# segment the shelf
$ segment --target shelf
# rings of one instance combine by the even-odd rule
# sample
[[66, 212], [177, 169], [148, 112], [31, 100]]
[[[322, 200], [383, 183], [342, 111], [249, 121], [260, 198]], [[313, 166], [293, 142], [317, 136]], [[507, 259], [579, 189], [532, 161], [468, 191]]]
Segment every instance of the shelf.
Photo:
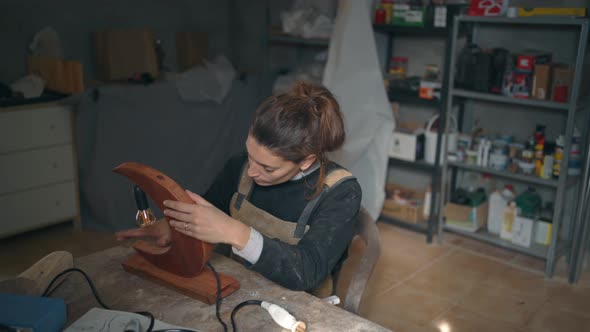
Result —
[[328, 47], [331, 39], [313, 38], [305, 38], [286, 34], [278, 33], [271, 33], [269, 37], [269, 41], [273, 43], [297, 45], [313, 47]]
[[[562, 103], [550, 101], [533, 99], [525, 99], [510, 97], [488, 93], [483, 93], [460, 89], [452, 89], [451, 94], [455, 97], [460, 97], [486, 101], [510, 104], [544, 108], [558, 110], [568, 110], [569, 103]], [[563, 113], [566, 115], [568, 113]]]
[[387, 24], [372, 24], [375, 31], [386, 33], [395, 33], [411, 35], [418, 36], [446, 36], [449, 30], [446, 28], [428, 27], [424, 27], [414, 26], [416, 27], [408, 26], [402, 26]]
[[481, 23], [492, 24], [521, 24], [525, 25], [529, 24], [542, 25], [571, 25], [575, 26], [584, 24], [589, 22], [589, 19], [570, 17], [518, 17], [516, 18], [500, 17], [466, 16], [459, 16], [458, 18], [459, 22]]
[[450, 166], [462, 169], [475, 172], [492, 174], [496, 176], [517, 181], [527, 183], [535, 184], [544, 186], [548, 187], [557, 188], [558, 184], [558, 180], [548, 179], [544, 179], [537, 177], [529, 175], [510, 173], [504, 171], [500, 171], [490, 168], [471, 165], [468, 165], [461, 162], [455, 162], [449, 161], [448, 164]]
[[389, 157], [389, 163], [390, 165], [399, 166], [407, 168], [412, 168], [417, 170], [426, 171], [431, 171], [437, 168], [434, 166], [436, 165], [428, 163], [423, 160], [415, 161], [408, 161], [400, 159], [393, 157]]
[[377, 220], [400, 227], [424, 234], [428, 234], [428, 226], [427, 221], [416, 223], [412, 223], [381, 214]]
[[504, 248], [516, 251], [539, 258], [546, 259], [548, 251], [549, 246], [542, 245], [532, 242], [530, 247], [528, 248], [514, 244], [495, 235], [489, 233], [485, 230], [481, 229], [476, 232], [470, 232], [461, 230], [456, 228], [445, 225], [444, 229], [451, 232], [463, 235], [467, 237], [472, 238], [489, 243]]
[[412, 104], [440, 108], [442, 105], [440, 99], [428, 99], [420, 98], [417, 91], [415, 92], [407, 90], [397, 89], [389, 89], [388, 92], [389, 101], [392, 102], [410, 103]]

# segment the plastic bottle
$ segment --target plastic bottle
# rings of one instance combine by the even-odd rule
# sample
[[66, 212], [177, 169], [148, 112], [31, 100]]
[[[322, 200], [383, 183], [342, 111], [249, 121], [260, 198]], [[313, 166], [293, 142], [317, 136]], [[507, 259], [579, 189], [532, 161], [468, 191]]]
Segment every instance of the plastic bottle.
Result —
[[382, 0], [381, 3], [381, 5], [385, 12], [385, 23], [388, 24], [392, 24], [393, 18], [393, 0]]
[[520, 194], [515, 200], [517, 205], [521, 211], [523, 217], [534, 219], [538, 216], [542, 208], [542, 199], [534, 187], [529, 187], [526, 191]]
[[386, 24], [386, 12], [381, 3], [376, 9], [375, 11], [374, 22], [376, 24]]
[[518, 213], [518, 209], [515, 202], [511, 201], [504, 211], [504, 215], [502, 227], [500, 234], [501, 239], [510, 240], [512, 239], [512, 228], [516, 217]]
[[477, 162], [477, 166], [483, 166], [483, 161], [484, 151], [486, 144], [486, 140], [485, 138], [481, 138], [479, 142], [478, 149]]
[[496, 184], [494, 179], [490, 174], [484, 173], [479, 177], [478, 188], [483, 188], [486, 194], [488, 195], [496, 189]]
[[547, 142], [546, 143], [544, 147], [544, 152], [543, 163], [541, 171], [541, 178], [548, 179], [552, 177], [554, 162], [555, 143]]
[[556, 143], [554, 157], [554, 162], [552, 172], [554, 178], [558, 178], [560, 174], [561, 163], [563, 155], [564, 147], [564, 138], [561, 134], [556, 140]]
[[575, 127], [572, 139], [572, 144], [571, 144], [569, 160], [568, 165], [568, 175], [581, 175], [581, 165], [582, 163], [581, 158], [580, 143], [581, 135], [578, 129]]
[[491, 194], [489, 198], [489, 204], [488, 215], [487, 228], [489, 233], [497, 235], [501, 235], [500, 234], [504, 220], [505, 210], [509, 203], [509, 202], [513, 200], [515, 196], [515, 194], [511, 186], [507, 185], [502, 191], [496, 191]]

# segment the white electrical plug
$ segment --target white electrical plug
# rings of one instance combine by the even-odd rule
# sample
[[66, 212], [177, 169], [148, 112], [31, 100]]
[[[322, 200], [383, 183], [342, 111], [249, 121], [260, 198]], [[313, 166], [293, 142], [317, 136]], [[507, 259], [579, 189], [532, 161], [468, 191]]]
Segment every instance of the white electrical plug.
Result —
[[295, 317], [283, 308], [275, 304], [266, 301], [262, 301], [261, 306], [266, 310], [267, 310], [275, 322], [283, 328], [288, 329], [292, 332], [303, 332], [307, 329], [305, 323], [296, 320]]

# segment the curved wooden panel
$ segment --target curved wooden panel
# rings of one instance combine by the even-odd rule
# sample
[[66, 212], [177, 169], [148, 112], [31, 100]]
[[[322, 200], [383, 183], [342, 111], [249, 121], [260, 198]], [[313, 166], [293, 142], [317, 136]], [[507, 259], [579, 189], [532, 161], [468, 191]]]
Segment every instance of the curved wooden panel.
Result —
[[[137, 241], [134, 245], [134, 249], [151, 263], [162, 269], [183, 277], [191, 277], [200, 273], [209, 259], [213, 248], [212, 244], [189, 237], [171, 228], [171, 243], [169, 247], [163, 248], [144, 241]], [[188, 195], [175, 181], [159, 171], [146, 165], [133, 162], [127, 162], [116, 167], [112, 171], [126, 177], [137, 185], [157, 204], [161, 211], [167, 208], [162, 204], [166, 200], [174, 200], [194, 204], [192, 200]]]

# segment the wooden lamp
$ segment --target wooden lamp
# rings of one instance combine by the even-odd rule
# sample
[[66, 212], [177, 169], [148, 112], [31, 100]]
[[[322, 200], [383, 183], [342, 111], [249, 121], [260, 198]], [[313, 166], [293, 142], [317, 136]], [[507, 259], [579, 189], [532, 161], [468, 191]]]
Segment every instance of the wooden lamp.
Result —
[[[171, 228], [171, 243], [164, 248], [145, 241], [139, 240], [132, 247], [138, 252], [122, 263], [124, 269], [128, 272], [151, 280], [168, 287], [173, 288], [188, 296], [209, 304], [215, 303], [217, 292], [217, 283], [213, 272], [205, 267], [213, 249], [213, 245], [185, 235]], [[167, 200], [175, 200], [194, 205], [194, 202], [182, 188], [173, 180], [159, 171], [143, 164], [132, 162], [127, 162], [116, 167], [112, 171], [126, 177], [138, 186], [157, 204], [161, 211], [165, 209], [163, 202]], [[231, 277], [218, 273], [220, 282], [220, 297], [224, 298], [239, 289], [240, 285], [238, 281]], [[170, 227], [166, 216], [166, 226]]]

